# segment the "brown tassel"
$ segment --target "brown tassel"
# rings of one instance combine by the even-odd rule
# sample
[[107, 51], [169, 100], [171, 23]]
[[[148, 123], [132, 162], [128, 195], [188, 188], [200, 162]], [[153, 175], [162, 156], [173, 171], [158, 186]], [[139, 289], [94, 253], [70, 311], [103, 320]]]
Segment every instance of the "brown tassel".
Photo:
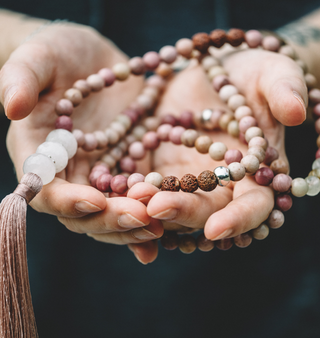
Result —
[[42, 189], [42, 182], [40, 177], [32, 173], [28, 173], [23, 176], [21, 182], [13, 193], [5, 197], [1, 203], [0, 208], [0, 262], [1, 266], [0, 273], [0, 338], [33, 338], [38, 337], [30, 290], [26, 250], [26, 217], [27, 205], [36, 195]]

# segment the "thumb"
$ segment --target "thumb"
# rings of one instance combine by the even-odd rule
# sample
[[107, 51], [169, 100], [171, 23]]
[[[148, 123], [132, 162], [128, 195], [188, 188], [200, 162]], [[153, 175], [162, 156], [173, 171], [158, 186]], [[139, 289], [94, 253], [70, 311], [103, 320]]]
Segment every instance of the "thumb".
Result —
[[54, 72], [54, 57], [53, 53], [46, 44], [41, 44], [28, 42], [22, 45], [13, 52], [9, 59], [0, 71], [0, 100], [4, 107], [7, 117], [12, 120], [19, 120], [29, 115], [37, 103], [39, 95], [43, 90], [49, 87], [53, 80]]

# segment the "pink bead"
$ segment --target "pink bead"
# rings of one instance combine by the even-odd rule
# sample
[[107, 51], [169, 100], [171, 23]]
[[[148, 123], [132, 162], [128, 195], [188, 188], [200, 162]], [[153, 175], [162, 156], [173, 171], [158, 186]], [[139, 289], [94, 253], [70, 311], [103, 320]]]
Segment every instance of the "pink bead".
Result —
[[73, 112], [74, 108], [72, 103], [70, 100], [66, 99], [61, 99], [56, 103], [55, 110], [58, 116], [63, 115], [65, 115], [70, 116]]
[[274, 160], [278, 159], [279, 155], [277, 150], [276, 149], [272, 147], [268, 147], [265, 154], [265, 158], [263, 163], [267, 164], [265, 165], [270, 165]]
[[133, 173], [135, 174], [131, 174], [128, 179], [127, 184], [129, 189], [136, 184], [142, 182], [144, 182], [145, 178], [145, 176], [139, 173]]
[[185, 38], [181, 38], [183, 39], [178, 40], [175, 46], [176, 46], [177, 52], [181, 55], [185, 57], [189, 57], [191, 54], [193, 50], [194, 45], [193, 44], [192, 40]]
[[315, 129], [318, 134], [320, 134], [320, 118], [318, 118], [315, 122]]
[[210, 130], [218, 129], [219, 127], [219, 123], [220, 119], [224, 113], [222, 110], [214, 109], [216, 110], [213, 110], [210, 120], [210, 124], [211, 124]]
[[103, 131], [96, 131], [93, 133], [98, 143], [97, 148], [98, 149], [104, 149], [108, 144], [108, 139], [106, 135]]
[[315, 156], [316, 160], [318, 158], [320, 158], [320, 149], [318, 149]]
[[281, 44], [280, 43], [279, 39], [273, 36], [267, 36], [263, 38], [262, 43], [262, 47], [266, 50], [276, 52], [279, 50]]
[[257, 122], [255, 118], [251, 116], [246, 116], [242, 118], [239, 123], [239, 129], [241, 133], [245, 134], [246, 131], [251, 127], [257, 126]]
[[105, 164], [99, 163], [101, 164], [96, 165], [92, 168], [91, 173], [96, 172], [94, 171], [99, 171], [101, 172], [110, 174], [110, 171], [107, 165]]
[[226, 85], [230, 84], [230, 82], [229, 78], [225, 75], [223, 75], [221, 74], [214, 77], [212, 81], [213, 89], [214, 87], [215, 91], [219, 92], [222, 87]]
[[96, 188], [97, 187], [96, 185], [97, 179], [102, 175], [106, 173], [104, 171], [96, 170], [95, 171], [91, 171], [90, 175], [89, 176], [89, 181], [91, 185], [92, 186]]
[[291, 187], [292, 179], [291, 177], [285, 174], [280, 173], [275, 176], [273, 180], [273, 189], [276, 191], [283, 193], [289, 191], [290, 187]]
[[253, 114], [251, 108], [247, 106], [241, 106], [237, 108], [234, 114], [235, 114], [235, 119], [239, 121], [246, 116], [252, 116]]
[[134, 124], [138, 121], [139, 117], [139, 115], [138, 111], [133, 109], [128, 108], [122, 112], [122, 114], [127, 115], [130, 119], [132, 123], [133, 124]]
[[71, 132], [73, 127], [73, 123], [70, 117], [65, 115], [61, 115], [56, 119], [55, 126], [56, 129], [63, 129], [67, 130]]
[[263, 37], [261, 33], [259, 31], [255, 30], [250, 30], [245, 33], [245, 40], [249, 47], [252, 48], [256, 48], [261, 44]]
[[159, 66], [160, 62], [160, 58], [159, 54], [153, 51], [151, 51], [144, 54], [143, 59], [144, 62], [148, 70], [154, 70]]
[[320, 90], [316, 88], [309, 90], [309, 98], [311, 102], [311, 103], [315, 104], [319, 104], [320, 102]]
[[94, 134], [90, 133], [86, 133], [84, 136], [85, 138], [85, 142], [83, 146], [82, 147], [83, 150], [88, 151], [92, 151], [96, 149], [98, 145], [98, 142]]
[[224, 159], [227, 165], [228, 165], [234, 162], [240, 162], [243, 157], [242, 153], [239, 150], [235, 149], [230, 149], [229, 151], [228, 149], [224, 156]]
[[292, 206], [292, 198], [287, 194], [281, 194], [276, 197], [276, 205], [278, 208], [280, 210], [284, 212], [289, 210]]
[[135, 75], [142, 75], [145, 73], [146, 67], [146, 66], [142, 58], [140, 57], [134, 57], [129, 60], [128, 64], [131, 70], [131, 73]]
[[92, 91], [96, 92], [102, 90], [104, 86], [105, 82], [104, 78], [101, 75], [97, 74], [93, 74], [89, 76], [88, 76], [87, 80], [86, 80]]
[[113, 176], [108, 173], [103, 173], [105, 174], [100, 175], [96, 181], [96, 186], [99, 191], [104, 192], [110, 192], [112, 191], [110, 185], [111, 181], [113, 178]]
[[267, 186], [271, 184], [274, 177], [273, 171], [270, 168], [264, 167], [259, 169], [258, 170], [255, 175], [255, 179], [258, 184], [263, 186]]
[[130, 157], [134, 159], [135, 160], [140, 160], [144, 158], [146, 154], [146, 151], [142, 142], [138, 141], [137, 141], [135, 142], [134, 142], [130, 145], [128, 150]]
[[171, 46], [165, 46], [161, 48], [159, 52], [159, 55], [162, 61], [167, 62], [165, 63], [170, 64], [172, 63], [176, 60], [177, 56], [177, 51], [175, 47]]
[[113, 192], [117, 193], [118, 194], [122, 194], [126, 192], [128, 188], [127, 183], [127, 179], [125, 176], [121, 175], [116, 175], [111, 179], [110, 186]]
[[163, 124], [159, 126], [157, 130], [157, 134], [160, 141], [165, 141], [165, 142], [169, 141], [169, 134], [173, 127], [171, 124]]
[[144, 109], [147, 110], [151, 109], [155, 102], [155, 100], [151, 97], [148, 95], [142, 94], [138, 96], [137, 99], [138, 104]]
[[169, 138], [171, 142], [177, 145], [179, 145], [183, 142], [181, 142], [181, 137], [183, 133], [186, 129], [184, 127], [180, 126], [175, 126], [177, 127], [173, 127], [169, 134]]
[[194, 127], [193, 118], [193, 113], [190, 111], [183, 111], [180, 116], [180, 125], [185, 128], [188, 129], [190, 129]]
[[75, 88], [81, 91], [83, 97], [87, 97], [90, 94], [91, 90], [91, 89], [89, 85], [86, 80], [78, 80], [73, 84], [73, 88]]
[[151, 75], [146, 81], [146, 82], [148, 86], [152, 86], [158, 88], [160, 90], [164, 89], [166, 82], [161, 76], [157, 75]]
[[313, 114], [315, 118], [319, 118], [320, 116], [320, 103], [319, 103], [315, 105], [313, 109]]
[[170, 125], [174, 126], [178, 125], [178, 121], [176, 117], [170, 114], [168, 114], [164, 116], [161, 121], [161, 124], [172, 124]]
[[248, 143], [245, 138], [245, 134], [240, 132], [239, 134], [239, 138], [240, 142], [247, 145]]
[[78, 147], [82, 147], [85, 142], [84, 134], [81, 130], [77, 129], [74, 129], [72, 133], [73, 133], [74, 137], [75, 137], [78, 144]]
[[160, 141], [155, 131], [148, 131], [143, 137], [142, 141], [143, 145], [146, 150], [153, 150], [157, 149], [160, 144]]
[[126, 172], [131, 174], [136, 171], [136, 164], [134, 160], [131, 157], [127, 156], [123, 158], [122, 158], [119, 163], [121, 171]]
[[97, 73], [104, 79], [105, 85], [106, 87], [111, 86], [114, 82], [116, 78], [116, 77], [112, 70], [108, 68], [103, 68]]

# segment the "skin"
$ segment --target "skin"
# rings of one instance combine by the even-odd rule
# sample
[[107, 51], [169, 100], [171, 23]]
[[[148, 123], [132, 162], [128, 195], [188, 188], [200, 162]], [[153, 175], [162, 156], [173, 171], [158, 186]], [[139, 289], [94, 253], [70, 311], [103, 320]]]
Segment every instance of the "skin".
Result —
[[[88, 177], [90, 169], [101, 152], [87, 153], [81, 150], [69, 163], [67, 170], [57, 175], [53, 182], [45, 186], [31, 204], [34, 209], [54, 215], [70, 230], [79, 233], [85, 233], [97, 240], [117, 244], [127, 244], [139, 261], [145, 264], [153, 261], [157, 256], [157, 243], [153, 240], [162, 236], [164, 225], [204, 228], [206, 237], [212, 239], [235, 236], [256, 227], [267, 218], [273, 207], [273, 191], [268, 187], [258, 186], [252, 177], [247, 177], [238, 183], [206, 193], [201, 191], [194, 194], [159, 192], [157, 188], [145, 183], [136, 184], [128, 193], [127, 197], [105, 198], [103, 194], [89, 186]], [[6, 143], [20, 180], [24, 160], [35, 151], [54, 127], [55, 118], [54, 105], [77, 79], [84, 78], [104, 67], [108, 67], [128, 59], [112, 43], [88, 27], [70, 24], [49, 26], [15, 49], [0, 72], [0, 99], [4, 106], [6, 114], [12, 121]], [[291, 60], [281, 55], [259, 50], [248, 50], [222, 56], [222, 62], [229, 74], [231, 80], [246, 97], [248, 102], [271, 145], [280, 150], [281, 157], [285, 159], [284, 140], [284, 127], [276, 119], [286, 125], [296, 125], [302, 123], [306, 116], [307, 91], [300, 68]], [[74, 127], [89, 132], [107, 127], [114, 117], [130, 104], [139, 93], [143, 85], [142, 78], [132, 76], [129, 80], [115, 85], [104, 91], [91, 95], [78, 107], [73, 115]], [[192, 65], [170, 81], [155, 113], [160, 116], [170, 111], [176, 114], [187, 108], [195, 111], [210, 107], [226, 108], [213, 89], [199, 66]], [[201, 171], [214, 168], [223, 162], [213, 163], [209, 156], [200, 155], [193, 149], [162, 144], [153, 157], [153, 161], [143, 161], [137, 171], [144, 172], [157, 171], [164, 175], [173, 175], [180, 177], [189, 172], [198, 175]], [[224, 142], [229, 149], [240, 149], [245, 155], [246, 147], [230, 136], [220, 132], [208, 133], [214, 140]]]

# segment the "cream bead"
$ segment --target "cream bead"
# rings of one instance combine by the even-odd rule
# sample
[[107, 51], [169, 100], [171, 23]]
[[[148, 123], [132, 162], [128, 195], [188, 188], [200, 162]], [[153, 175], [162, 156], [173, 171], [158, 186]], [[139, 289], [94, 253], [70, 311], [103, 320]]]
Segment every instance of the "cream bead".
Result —
[[226, 131], [228, 128], [229, 123], [233, 120], [233, 116], [230, 114], [226, 114], [228, 113], [224, 114], [220, 117], [219, 122], [219, 127], [222, 129], [220, 130]]
[[101, 159], [104, 163], [105, 162], [110, 169], [114, 168], [116, 164], [116, 160], [109, 154], [105, 154]]
[[221, 142], [214, 142], [209, 148], [209, 154], [212, 159], [216, 161], [220, 161], [224, 159], [224, 156], [227, 150], [228, 150], [225, 144]]
[[228, 168], [230, 173], [230, 177], [232, 181], [239, 181], [243, 178], [245, 177], [246, 171], [244, 165], [238, 162], [234, 162], [230, 164], [229, 164]]
[[296, 178], [292, 180], [291, 187], [291, 194], [297, 197], [301, 197], [305, 196], [308, 192], [309, 187], [308, 186], [307, 182], [302, 178]]
[[202, 59], [202, 65], [205, 71], [207, 71], [211, 68], [215, 66], [219, 66], [219, 62], [218, 60], [211, 56], [207, 56]]
[[188, 147], [194, 147], [196, 139], [199, 137], [199, 133], [196, 130], [192, 129], [188, 129], [184, 131], [181, 137], [181, 143]]
[[240, 121], [243, 117], [248, 116], [253, 116], [253, 112], [252, 112], [251, 108], [245, 105], [238, 107], [235, 111], [235, 119], [238, 121]]
[[259, 136], [255, 137], [254, 137], [249, 141], [248, 146], [250, 148], [256, 146], [262, 147], [265, 151], [267, 150], [268, 146], [268, 141], [266, 139]]
[[126, 80], [129, 77], [130, 73], [130, 68], [128, 64], [124, 63], [116, 63], [112, 68], [112, 70], [115, 75], [117, 80], [122, 81]]
[[261, 164], [264, 161], [265, 157], [265, 150], [261, 147], [257, 146], [253, 146], [248, 149], [247, 155], [254, 155], [259, 161]]
[[308, 176], [305, 180], [308, 185], [308, 190], [307, 195], [310, 196], [315, 196], [319, 194], [320, 190], [320, 180], [318, 177], [314, 176]]
[[98, 142], [97, 149], [104, 149], [108, 144], [108, 139], [106, 135], [103, 131], [94, 131], [93, 134], [97, 141]]
[[249, 127], [245, 133], [245, 140], [249, 143], [252, 138], [257, 136], [264, 137], [264, 135], [262, 131], [259, 127]]
[[103, 78], [98, 74], [93, 74], [89, 76], [88, 77], [86, 80], [89, 86], [92, 91], [99, 91], [104, 88], [105, 82]]
[[112, 148], [109, 153], [116, 161], [119, 161], [123, 156], [123, 152], [121, 148], [117, 146], [117, 147]]
[[144, 126], [139, 125], [135, 127], [134, 127], [132, 131], [132, 134], [135, 136], [138, 141], [141, 141], [144, 135], [146, 134], [147, 130]]
[[208, 76], [209, 80], [213, 80], [214, 77], [218, 75], [227, 75], [227, 73], [225, 69], [223, 67], [219, 66], [213, 66], [215, 67], [211, 67], [208, 72]]
[[108, 144], [113, 145], [117, 143], [119, 141], [120, 137], [119, 133], [115, 130], [110, 128], [106, 128], [104, 132], [108, 140]]
[[238, 137], [239, 135], [239, 125], [238, 121], [234, 120], [233, 120], [231, 121], [230, 121], [227, 127], [227, 130], [228, 134], [234, 137]]
[[149, 183], [157, 187], [157, 188], [161, 188], [161, 186], [163, 179], [162, 175], [156, 172], [150, 172], [145, 178], [145, 182], [148, 183]]
[[238, 89], [233, 85], [225, 85], [220, 89], [219, 94], [220, 99], [224, 102], [228, 102], [229, 99], [234, 95], [238, 94]]
[[151, 96], [144, 94], [142, 94], [138, 96], [137, 99], [138, 104], [144, 108], [145, 110], [151, 109], [154, 104], [154, 100]]
[[266, 224], [262, 224], [257, 228], [252, 230], [252, 234], [254, 238], [258, 240], [262, 240], [266, 238], [269, 234], [269, 228]]
[[156, 131], [160, 124], [160, 119], [157, 117], [153, 116], [151, 117], [147, 117], [143, 122], [144, 125], [148, 131]]
[[123, 124], [127, 131], [128, 130], [130, 129], [132, 124], [131, 120], [129, 116], [123, 114], [119, 114], [116, 118], [116, 121], [121, 122], [119, 123]]
[[208, 153], [209, 148], [212, 143], [213, 143], [210, 137], [206, 135], [202, 135], [197, 138], [195, 142], [195, 147], [198, 152], [204, 154]]
[[236, 94], [234, 95], [233, 95], [229, 98], [228, 103], [229, 108], [233, 110], [234, 111], [238, 108], [245, 105], [246, 104], [246, 100], [244, 96], [240, 94]]
[[120, 138], [124, 136], [126, 134], [126, 130], [125, 126], [121, 123], [117, 121], [115, 121], [110, 124], [110, 128], [114, 130], [119, 134]]
[[245, 167], [246, 173], [251, 174], [255, 174], [256, 172], [259, 168], [259, 160], [253, 155], [247, 155], [243, 157], [241, 161], [241, 164]]

